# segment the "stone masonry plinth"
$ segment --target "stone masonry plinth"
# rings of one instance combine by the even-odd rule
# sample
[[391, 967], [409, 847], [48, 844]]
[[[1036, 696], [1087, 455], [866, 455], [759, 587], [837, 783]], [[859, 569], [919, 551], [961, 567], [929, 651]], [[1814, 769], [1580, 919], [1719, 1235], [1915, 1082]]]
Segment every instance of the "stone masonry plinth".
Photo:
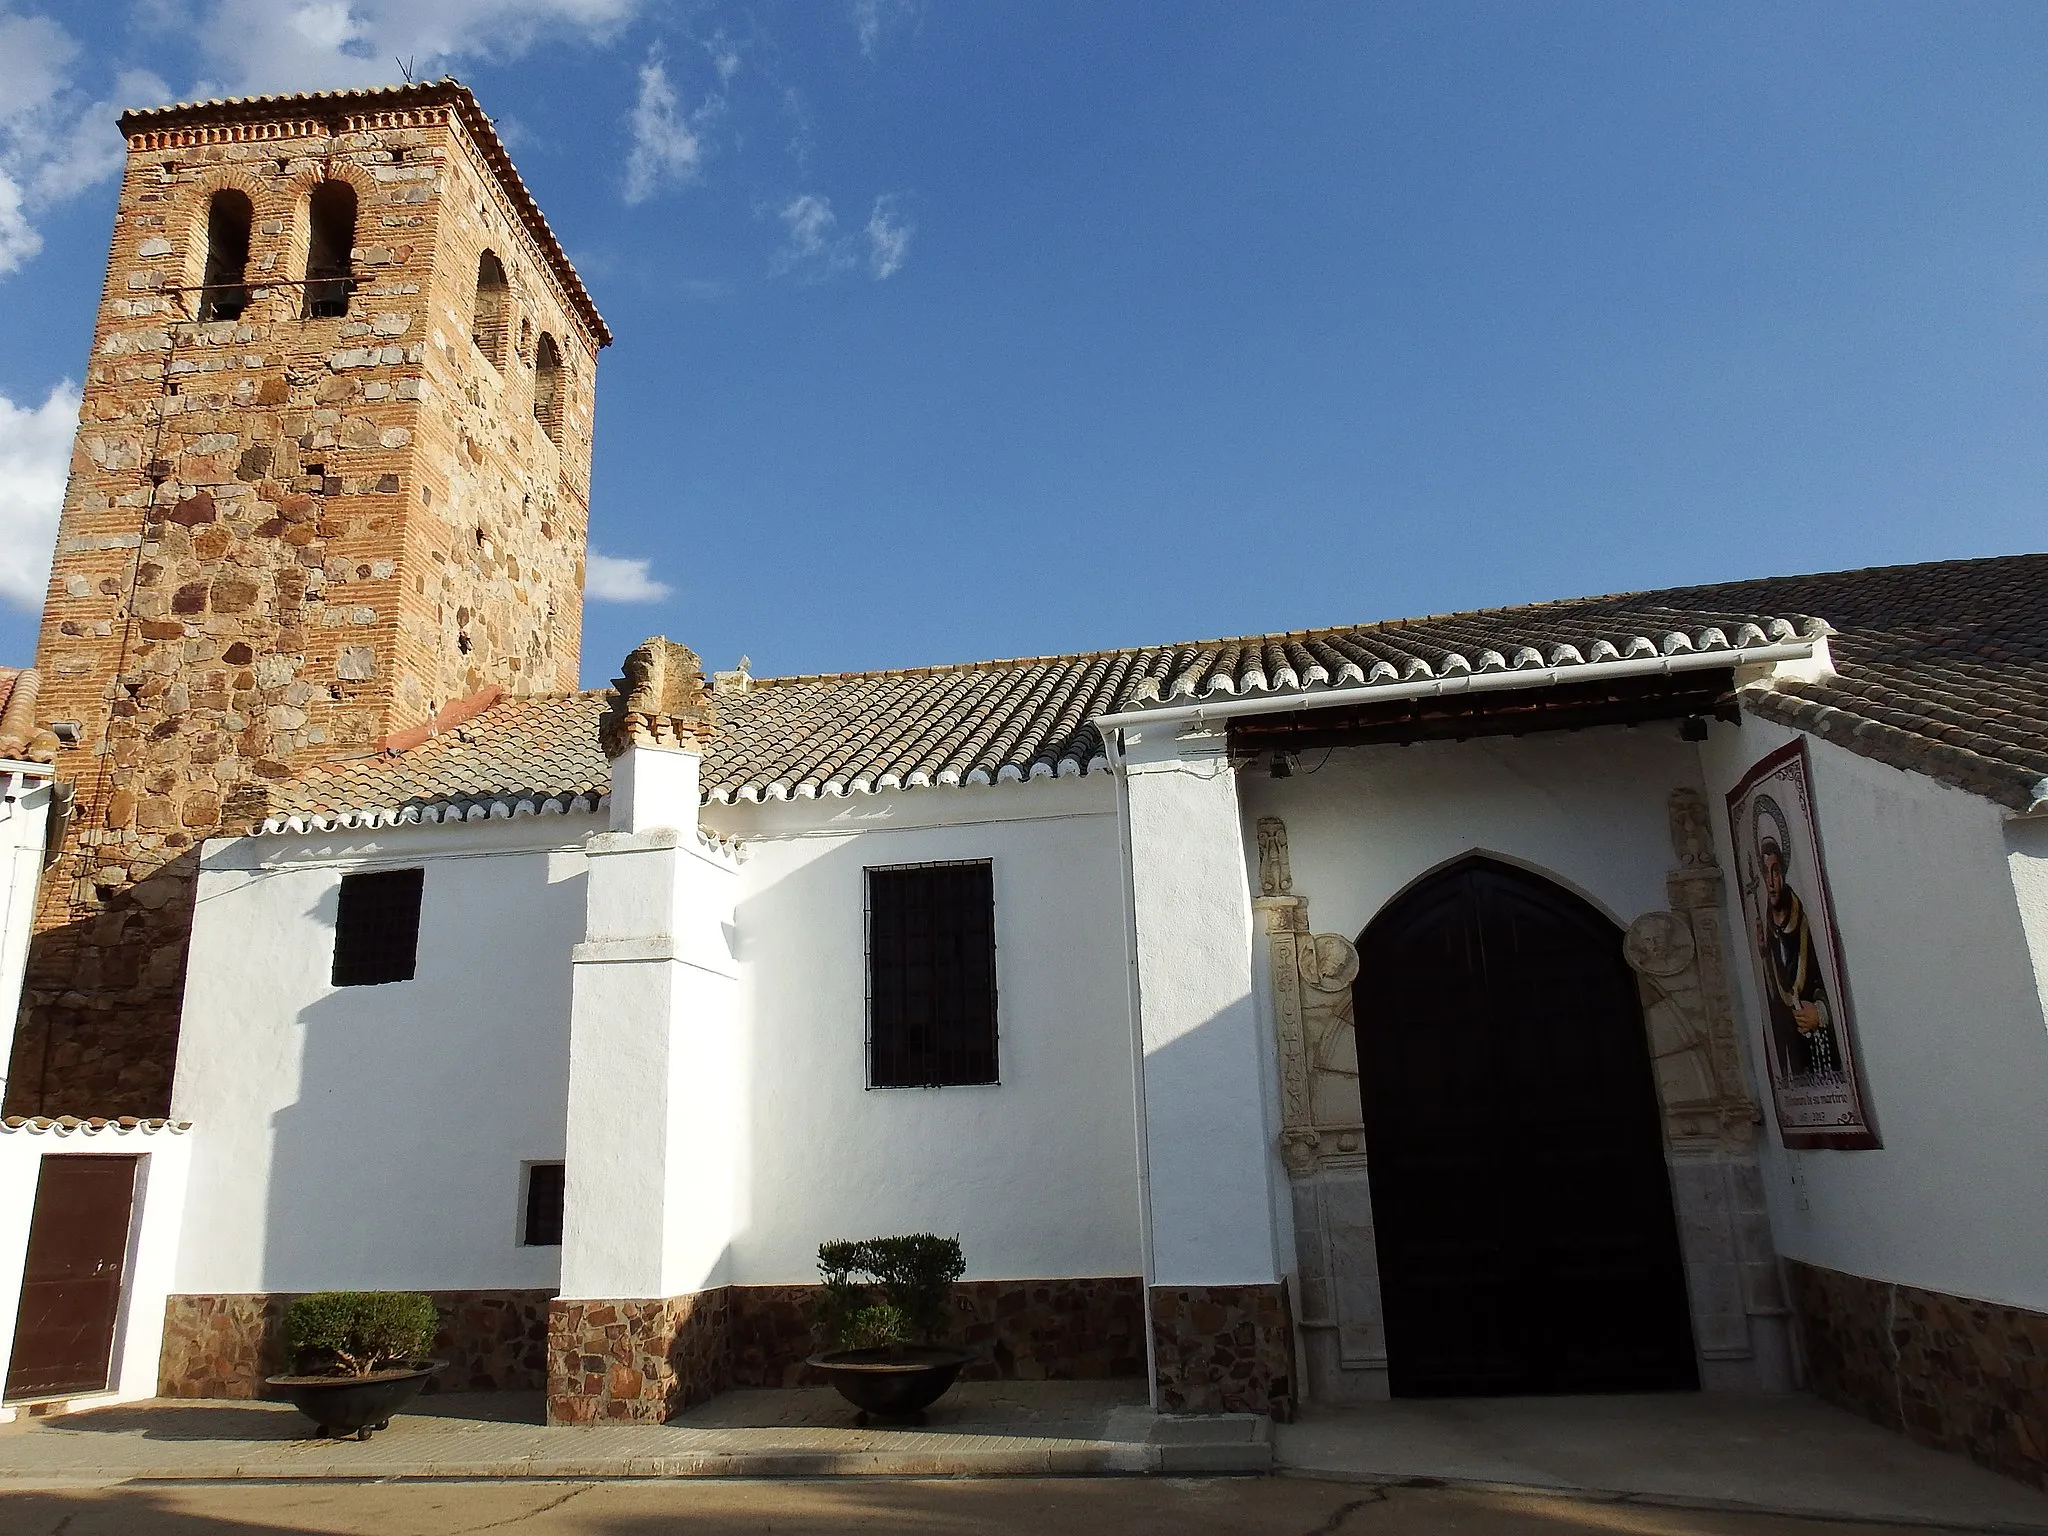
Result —
[[[803, 1362], [818, 1348], [809, 1314], [818, 1286], [730, 1286], [686, 1297], [630, 1300], [557, 1300], [549, 1310], [549, 1418], [552, 1423], [659, 1422], [718, 1392], [737, 1387], [783, 1387], [816, 1384]], [[1099, 1380], [1142, 1376], [1144, 1360], [1139, 1281], [1133, 1276], [967, 1282], [956, 1289], [956, 1340], [982, 1357], [963, 1374], [969, 1380]]]
[[1290, 1419], [1294, 1403], [1292, 1333], [1284, 1287], [1274, 1284], [1194, 1287], [1154, 1287], [1150, 1295], [1159, 1410], [1165, 1413], [1255, 1412]]
[[[283, 1330], [284, 1314], [295, 1293], [177, 1294], [168, 1297], [158, 1390], [163, 1397], [245, 1399], [262, 1396], [264, 1378], [287, 1370]], [[543, 1290], [431, 1291], [441, 1320], [432, 1355], [449, 1365], [426, 1389], [445, 1392], [542, 1389], [546, 1380], [546, 1334], [550, 1292]]]
[[1812, 1385], [1820, 1396], [1930, 1446], [1962, 1454], [1980, 1464], [2036, 1485], [2048, 1488], [2048, 1314], [1879, 1281], [1795, 1261], [1786, 1261], [1791, 1294], [1800, 1323]]

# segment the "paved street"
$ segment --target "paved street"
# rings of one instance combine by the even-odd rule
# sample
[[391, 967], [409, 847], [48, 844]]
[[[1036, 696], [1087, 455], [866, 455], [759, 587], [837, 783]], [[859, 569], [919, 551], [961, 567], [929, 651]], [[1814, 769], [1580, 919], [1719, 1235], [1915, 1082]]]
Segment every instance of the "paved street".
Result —
[[1107, 1536], [1196, 1536], [1210, 1532], [1255, 1536], [1797, 1536], [1898, 1535], [1925, 1527], [1847, 1523], [1684, 1509], [1566, 1496], [1372, 1486], [1281, 1477], [1186, 1480], [1161, 1478], [946, 1481], [895, 1480], [428, 1483], [135, 1485], [0, 1494], [0, 1532], [8, 1536], [461, 1536], [489, 1531], [521, 1536], [714, 1536], [771, 1531], [783, 1536], [853, 1532], [899, 1532], [927, 1536], [993, 1531], [1103, 1533]]

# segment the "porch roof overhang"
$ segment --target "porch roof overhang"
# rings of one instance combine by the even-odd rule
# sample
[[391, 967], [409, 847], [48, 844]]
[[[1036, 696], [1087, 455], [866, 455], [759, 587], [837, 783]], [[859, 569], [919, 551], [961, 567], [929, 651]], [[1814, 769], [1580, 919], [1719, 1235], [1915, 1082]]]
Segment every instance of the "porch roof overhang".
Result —
[[1123, 710], [1095, 717], [1103, 733], [1139, 727], [1168, 726], [1229, 730], [1233, 737], [1317, 730], [1334, 735], [1370, 723], [1375, 729], [1409, 720], [1537, 719], [1551, 705], [1559, 725], [1521, 725], [1520, 729], [1559, 729], [1574, 708], [1591, 717], [1604, 710], [1616, 715], [1649, 707], [1661, 692], [1665, 717], [1715, 711], [1736, 683], [1799, 664], [1831, 673], [1824, 632], [1769, 643], [1539, 667], [1526, 667], [1402, 681]]
[[1232, 756], [1247, 756], [1268, 750], [1287, 752], [1345, 746], [1396, 744], [1640, 724], [1694, 718], [1734, 721], [1740, 716], [1732, 666], [1610, 680], [1568, 681], [1534, 689], [1468, 692], [1360, 702], [1319, 710], [1300, 710], [1232, 719], [1227, 726]]

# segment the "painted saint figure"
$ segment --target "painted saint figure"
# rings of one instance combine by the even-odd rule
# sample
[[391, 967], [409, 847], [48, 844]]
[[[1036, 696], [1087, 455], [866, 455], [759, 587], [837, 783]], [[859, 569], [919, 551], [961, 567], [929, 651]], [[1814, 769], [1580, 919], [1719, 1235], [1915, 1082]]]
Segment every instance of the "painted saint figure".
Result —
[[1787, 1078], [1839, 1075], [1843, 1069], [1832, 1008], [1824, 982], [1813, 933], [1803, 903], [1787, 881], [1783, 848], [1776, 837], [1761, 836], [1757, 848], [1766, 908], [1755, 933], [1768, 983], [1766, 1002], [1775, 1043]]

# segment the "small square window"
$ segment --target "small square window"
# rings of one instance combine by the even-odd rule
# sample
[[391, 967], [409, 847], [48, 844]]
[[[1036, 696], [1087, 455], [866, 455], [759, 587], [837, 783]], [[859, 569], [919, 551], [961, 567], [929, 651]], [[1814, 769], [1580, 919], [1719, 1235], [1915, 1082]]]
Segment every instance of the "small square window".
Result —
[[341, 882], [337, 910], [332, 981], [335, 986], [363, 986], [410, 980], [415, 977], [424, 870], [416, 868], [344, 875]]
[[565, 1164], [558, 1162], [535, 1162], [527, 1165], [522, 1244], [528, 1246], [560, 1246], [562, 1239], [565, 1180]]
[[870, 1088], [993, 1084], [998, 1081], [995, 947], [992, 866], [984, 861], [867, 869], [867, 906]]

